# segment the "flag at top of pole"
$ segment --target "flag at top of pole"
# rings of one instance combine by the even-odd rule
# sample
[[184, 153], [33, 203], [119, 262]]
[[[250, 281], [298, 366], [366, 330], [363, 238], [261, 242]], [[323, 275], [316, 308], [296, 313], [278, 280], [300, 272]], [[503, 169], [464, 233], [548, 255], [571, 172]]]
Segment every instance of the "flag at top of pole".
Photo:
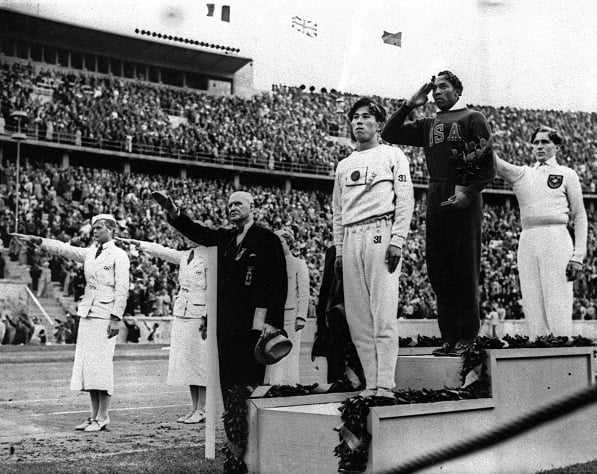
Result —
[[386, 31], [384, 31], [382, 37], [383, 43], [399, 47], [403, 46], [402, 45], [402, 32], [392, 33], [390, 33]]

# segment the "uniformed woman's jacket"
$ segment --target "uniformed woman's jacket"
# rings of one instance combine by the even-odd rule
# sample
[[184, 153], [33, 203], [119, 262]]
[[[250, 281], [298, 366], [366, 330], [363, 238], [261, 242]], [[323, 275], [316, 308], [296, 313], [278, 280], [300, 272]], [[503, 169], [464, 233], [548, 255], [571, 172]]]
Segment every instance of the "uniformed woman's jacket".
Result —
[[126, 252], [115, 245], [114, 240], [104, 243], [100, 255], [96, 257], [98, 247], [94, 245], [87, 248], [75, 247], [57, 240], [43, 238], [41, 248], [52, 254], [65, 257], [83, 263], [86, 285], [84, 294], [78, 303], [78, 316], [83, 317], [91, 317], [109, 319], [111, 314], [122, 318], [127, 302], [129, 289], [129, 273], [130, 263]]
[[[141, 242], [140, 249], [148, 254], [165, 260], [173, 264], [179, 265], [179, 282], [180, 288], [175, 300], [173, 314], [175, 317], [196, 318], [207, 316], [206, 309], [207, 273], [207, 248], [202, 246], [197, 247], [193, 249], [183, 251], [171, 249], [155, 243], [147, 242]], [[192, 251], [194, 255], [189, 263], [189, 258]]]
[[299, 317], [306, 319], [308, 310], [309, 296], [309, 277], [307, 264], [304, 260], [297, 258], [290, 254], [285, 256], [288, 282], [288, 290], [285, 305], [285, 323], [294, 323], [295, 317]]

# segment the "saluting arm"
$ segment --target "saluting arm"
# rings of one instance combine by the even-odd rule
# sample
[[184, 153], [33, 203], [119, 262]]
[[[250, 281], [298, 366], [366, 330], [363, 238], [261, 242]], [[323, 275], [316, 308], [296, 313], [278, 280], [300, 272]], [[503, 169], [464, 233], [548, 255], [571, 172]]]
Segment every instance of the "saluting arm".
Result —
[[54, 239], [43, 238], [40, 247], [44, 250], [54, 255], [62, 256], [73, 260], [82, 263], [85, 261], [89, 248], [77, 247], [71, 245]]
[[214, 230], [193, 221], [185, 214], [181, 212], [177, 217], [172, 218], [168, 215], [168, 222], [172, 225], [183, 235], [193, 241], [201, 245], [208, 246], [217, 246], [219, 239], [220, 230]]
[[174, 264], [179, 265], [185, 253], [184, 251], [178, 250], [173, 249], [156, 243], [151, 242], [141, 241], [140, 244], [139, 249], [154, 257], [160, 258]]
[[381, 134], [382, 139], [390, 143], [423, 147], [424, 146], [423, 121], [417, 121], [404, 123], [408, 115], [414, 108], [424, 105], [428, 100], [428, 95], [433, 89], [435, 77], [432, 77], [430, 81], [423, 84], [415, 94], [401, 106], [399, 110], [388, 120]]
[[523, 171], [523, 167], [512, 164], [500, 158], [498, 154], [494, 152], [495, 159], [496, 163], [496, 170], [497, 176], [502, 178], [505, 181], [511, 185], [515, 183], [522, 177]]
[[422, 121], [413, 121], [405, 122], [407, 116], [411, 113], [414, 108], [410, 107], [405, 103], [400, 107], [398, 111], [394, 113], [386, 123], [381, 133], [381, 138], [387, 142], [393, 144], [416, 146], [420, 147], [424, 146], [424, 136], [422, 132]]

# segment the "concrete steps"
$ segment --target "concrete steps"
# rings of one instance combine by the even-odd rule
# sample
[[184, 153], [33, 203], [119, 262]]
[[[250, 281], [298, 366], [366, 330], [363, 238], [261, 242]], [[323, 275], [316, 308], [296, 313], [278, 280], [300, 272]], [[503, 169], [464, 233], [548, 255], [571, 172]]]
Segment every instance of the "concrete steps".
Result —
[[30, 284], [31, 278], [29, 274], [29, 266], [21, 264], [17, 261], [18, 262], [12, 262], [8, 255], [8, 250], [5, 248], [2, 252], [4, 259], [6, 263], [5, 272], [5, 279], [20, 280]]

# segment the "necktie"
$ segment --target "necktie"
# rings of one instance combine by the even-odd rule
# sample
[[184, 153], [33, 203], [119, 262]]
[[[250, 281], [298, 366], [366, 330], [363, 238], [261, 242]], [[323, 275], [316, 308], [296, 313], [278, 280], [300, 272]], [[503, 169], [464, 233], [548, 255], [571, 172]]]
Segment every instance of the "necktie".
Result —
[[102, 251], [102, 246], [100, 245], [97, 250], [95, 257], [97, 259], [101, 253]]
[[233, 227], [231, 230], [232, 236], [226, 255], [231, 256], [235, 256], [239, 245], [237, 242], [237, 236], [242, 234], [244, 228], [242, 227]]
[[191, 260], [192, 261], [194, 257], [194, 250], [193, 248], [190, 252], [187, 260], [187, 264], [190, 264]]

